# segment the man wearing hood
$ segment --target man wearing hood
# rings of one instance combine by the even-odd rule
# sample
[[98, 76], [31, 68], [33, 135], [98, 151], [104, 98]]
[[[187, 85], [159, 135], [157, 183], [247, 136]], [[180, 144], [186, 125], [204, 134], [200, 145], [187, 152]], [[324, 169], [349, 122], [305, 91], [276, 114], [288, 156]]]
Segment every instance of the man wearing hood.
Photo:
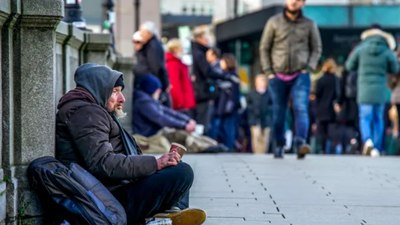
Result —
[[284, 125], [289, 98], [292, 97], [295, 121], [295, 131], [294, 146], [299, 159], [303, 158], [310, 151], [310, 147], [306, 142], [308, 134], [309, 124], [309, 116], [308, 111], [310, 88], [310, 70], [315, 69], [321, 54], [322, 46], [319, 32], [315, 23], [311, 20], [303, 15], [302, 10], [305, 4], [306, 0], [285, 0], [286, 4], [283, 12], [271, 17], [267, 22], [264, 29], [260, 43], [260, 59], [263, 72], [269, 79], [269, 88], [273, 104], [273, 124], [272, 128], [274, 143], [274, 154], [275, 158], [283, 158], [285, 141], [284, 132], [285, 134]]
[[[125, 99], [122, 93], [124, 86], [122, 73], [101, 65], [93, 64], [84, 64], [75, 71], [75, 81], [78, 86], [63, 96], [60, 100], [56, 117], [56, 158], [66, 164], [74, 162], [82, 166], [106, 185], [125, 208], [128, 218], [128, 224], [141, 224], [145, 219], [174, 206], [189, 189], [193, 181], [193, 171], [189, 165], [180, 161], [180, 157], [176, 152], [166, 153], [157, 159], [153, 156], [143, 156], [134, 139], [122, 128], [117, 118], [123, 116], [123, 106]], [[205, 217], [204, 212], [200, 210], [188, 209], [172, 215], [184, 221], [188, 219], [195, 224], [201, 224]]]
[[364, 146], [363, 153], [367, 154], [371, 151], [373, 151], [372, 155], [378, 155], [383, 149], [384, 117], [384, 104], [386, 103], [387, 79], [388, 74], [396, 74], [399, 68], [396, 57], [393, 51], [395, 47], [395, 42], [392, 35], [381, 30], [379, 25], [373, 25], [371, 28], [363, 32], [361, 36], [362, 41], [352, 52], [346, 62], [346, 69], [350, 71], [358, 71], [357, 88], [357, 101], [359, 109], [359, 120], [361, 135]]

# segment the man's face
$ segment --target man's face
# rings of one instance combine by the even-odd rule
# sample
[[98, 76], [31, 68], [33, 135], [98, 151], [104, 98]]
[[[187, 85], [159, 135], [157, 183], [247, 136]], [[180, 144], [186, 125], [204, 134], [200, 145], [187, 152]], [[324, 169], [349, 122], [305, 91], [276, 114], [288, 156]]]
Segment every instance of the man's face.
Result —
[[294, 12], [301, 10], [305, 4], [305, 0], [286, 0], [286, 5], [289, 11]]
[[196, 37], [196, 41], [200, 44], [204, 46], [208, 46], [209, 44], [209, 40], [207, 36], [208, 35], [203, 35], [201, 36], [197, 38]]
[[146, 29], [145, 30], [142, 26], [142, 28], [140, 28], [140, 33], [143, 39], [143, 42], [146, 43], [152, 38], [153, 34]]
[[216, 57], [211, 50], [208, 50], [206, 53], [206, 59], [208, 62], [209, 63], [213, 63], [216, 59]]
[[122, 87], [120, 86], [116, 86], [118, 87], [114, 87], [111, 95], [107, 103], [107, 110], [110, 112], [116, 113], [117, 112], [122, 112], [123, 108], [123, 105], [125, 101], [125, 98], [123, 94], [122, 93]]

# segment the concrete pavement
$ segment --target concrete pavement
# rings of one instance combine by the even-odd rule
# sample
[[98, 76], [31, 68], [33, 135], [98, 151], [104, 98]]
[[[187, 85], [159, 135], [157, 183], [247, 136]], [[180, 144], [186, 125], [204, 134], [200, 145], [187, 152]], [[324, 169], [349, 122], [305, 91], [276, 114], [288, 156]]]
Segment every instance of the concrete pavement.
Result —
[[208, 216], [205, 225], [313, 225], [400, 225], [400, 158], [392, 157], [371, 158], [360, 156], [324, 156], [310, 155], [304, 160], [298, 160], [292, 155], [286, 155], [284, 160], [274, 159], [270, 155], [232, 154], [191, 154], [184, 156], [185, 161], [191, 164], [195, 172], [195, 179], [191, 194], [191, 206], [206, 209]]

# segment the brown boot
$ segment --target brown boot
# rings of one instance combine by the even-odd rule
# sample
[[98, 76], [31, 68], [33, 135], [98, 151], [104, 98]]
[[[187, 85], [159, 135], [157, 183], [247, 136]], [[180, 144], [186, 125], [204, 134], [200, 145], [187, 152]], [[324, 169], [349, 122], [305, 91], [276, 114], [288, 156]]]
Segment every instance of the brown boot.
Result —
[[188, 208], [174, 213], [159, 213], [153, 216], [156, 218], [169, 218], [172, 220], [172, 224], [175, 225], [201, 225], [206, 219], [206, 214], [204, 210], [192, 208]]

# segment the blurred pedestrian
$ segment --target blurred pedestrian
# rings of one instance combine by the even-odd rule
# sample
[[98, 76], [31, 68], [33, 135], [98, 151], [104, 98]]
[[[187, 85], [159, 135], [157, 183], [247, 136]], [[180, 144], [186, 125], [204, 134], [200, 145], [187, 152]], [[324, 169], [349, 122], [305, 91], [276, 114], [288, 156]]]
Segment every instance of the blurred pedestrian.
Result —
[[157, 28], [153, 22], [149, 21], [143, 23], [140, 27], [139, 31], [141, 36], [143, 45], [139, 52], [140, 57], [138, 59], [137, 64], [135, 64], [133, 69], [135, 76], [139, 79], [135, 79], [136, 88], [140, 80], [139, 76], [151, 74], [157, 77], [161, 81], [162, 87], [162, 92], [160, 96], [160, 102], [167, 106], [170, 106], [169, 87], [170, 86], [167, 71], [165, 67], [165, 56], [163, 47], [161, 42], [157, 36], [158, 32]]
[[346, 62], [346, 68], [351, 71], [358, 71], [357, 90], [357, 100], [359, 111], [360, 128], [362, 139], [364, 145], [363, 150], [363, 154], [369, 154], [373, 149], [373, 155], [377, 155], [383, 151], [384, 113], [384, 107], [386, 100], [386, 95], [382, 92], [386, 89], [388, 73], [394, 74], [398, 72], [399, 66], [394, 52], [392, 51], [395, 47], [395, 42], [392, 35], [383, 31], [378, 25], [374, 25], [369, 29], [363, 32], [361, 36], [362, 41], [350, 55]]
[[173, 109], [184, 113], [193, 117], [192, 112], [194, 109], [196, 104], [195, 101], [194, 92], [188, 69], [188, 67], [183, 63], [181, 59], [183, 52], [182, 44], [180, 43], [179, 39], [172, 39], [167, 43], [166, 64], [166, 68], [168, 72], [171, 88], [170, 92], [172, 100], [172, 107]]
[[331, 146], [333, 145], [332, 141], [329, 137], [336, 119], [336, 114], [334, 109], [334, 105], [338, 95], [339, 87], [339, 83], [338, 79], [335, 74], [336, 72], [336, 63], [333, 58], [329, 58], [323, 63], [322, 70], [323, 74], [322, 77], [318, 79], [316, 86], [316, 111], [317, 133], [317, 140], [318, 144], [322, 147], [324, 153], [330, 153], [334, 150], [336, 146]]
[[247, 97], [248, 122], [250, 126], [251, 134], [251, 139], [252, 149], [253, 153], [260, 154], [267, 153], [269, 148], [270, 140], [270, 128], [272, 121], [272, 100], [268, 88], [268, 80], [264, 74], [260, 74], [255, 77], [254, 82], [255, 89], [251, 90]]
[[222, 70], [220, 64], [220, 59], [221, 53], [219, 49], [215, 47], [211, 47], [213, 48], [208, 49], [206, 53], [206, 59], [210, 65], [211, 65], [213, 69], [220, 73], [222, 73]]
[[299, 159], [304, 158], [306, 154], [310, 152], [310, 146], [306, 143], [309, 126], [309, 119], [308, 110], [310, 86], [310, 77], [309, 73], [310, 69], [315, 69], [321, 54], [322, 45], [319, 32], [315, 23], [303, 15], [302, 10], [305, 4], [305, 0], [287, 0], [283, 12], [271, 17], [267, 22], [264, 29], [260, 44], [260, 57], [262, 69], [265, 74], [270, 79], [269, 86], [273, 102], [273, 124], [274, 154], [275, 158], [283, 158], [283, 148], [285, 143], [284, 130], [285, 115], [290, 95], [292, 97], [294, 113], [295, 113], [295, 133], [294, 146]]
[[[209, 151], [207, 152], [225, 151], [227, 147], [219, 145], [216, 141], [211, 139], [211, 138], [199, 135], [190, 135], [195, 131], [196, 125], [196, 121], [195, 121], [185, 114], [174, 110], [161, 104], [158, 100], [161, 92], [161, 82], [154, 76], [148, 75], [143, 77], [142, 82], [139, 89], [134, 89], [134, 95], [133, 118], [135, 118], [133, 122], [134, 137], [143, 148], [144, 151], [150, 153], [163, 153], [168, 151], [171, 142], [177, 142], [187, 147], [189, 152]], [[142, 143], [146, 143], [148, 146], [141, 145]], [[154, 145], [158, 148], [153, 149]]]
[[214, 70], [212, 66], [207, 62], [206, 57], [206, 53], [209, 48], [209, 42], [208, 37], [205, 31], [201, 29], [195, 29], [193, 32], [193, 40], [191, 44], [192, 49], [193, 63], [192, 67], [193, 79], [194, 86], [195, 92], [196, 103], [195, 118], [198, 123], [204, 126], [204, 133], [208, 133], [208, 131], [212, 114], [212, 100], [217, 97], [217, 93], [216, 80], [219, 79], [223, 80], [227, 80], [231, 79], [231, 76]]
[[215, 100], [214, 111], [214, 116], [212, 121], [212, 125], [213, 129], [210, 132], [210, 137], [214, 138], [225, 145], [232, 151], [234, 150], [238, 127], [238, 111], [240, 107], [240, 101], [239, 78], [238, 78], [236, 61], [235, 57], [231, 54], [224, 54], [221, 59], [220, 64], [225, 77], [231, 77], [230, 81], [225, 81], [224, 84], [219, 84], [220, 92], [218, 96]]

